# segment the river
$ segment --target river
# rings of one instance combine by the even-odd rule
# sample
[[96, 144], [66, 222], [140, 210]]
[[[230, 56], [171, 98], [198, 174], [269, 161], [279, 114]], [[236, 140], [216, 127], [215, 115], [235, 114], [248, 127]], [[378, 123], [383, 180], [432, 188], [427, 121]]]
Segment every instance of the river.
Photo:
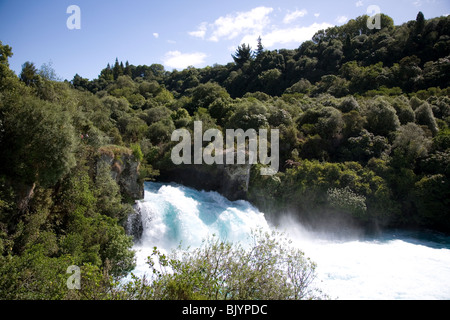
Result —
[[[403, 299], [440, 300], [450, 299], [450, 237], [436, 232], [418, 232], [399, 230], [389, 230], [375, 235], [367, 236], [357, 230], [333, 233], [317, 232], [309, 230], [298, 223], [293, 218], [286, 216], [278, 222], [276, 229], [284, 232], [292, 239], [294, 244], [317, 264], [317, 284], [331, 299], [360, 300], [399, 300]], [[176, 247], [181, 243], [183, 247], [197, 247], [210, 234], [215, 234], [228, 241], [245, 241], [253, 228], [262, 228], [268, 230], [275, 228], [266, 219], [263, 213], [245, 201], [230, 201], [215, 192], [198, 191], [181, 185], [146, 182], [145, 187], [145, 198], [136, 204], [141, 213], [143, 231], [141, 239], [135, 243], [137, 265], [134, 274], [142, 275], [149, 271], [145, 261], [155, 246], [162, 250], [168, 251]]]

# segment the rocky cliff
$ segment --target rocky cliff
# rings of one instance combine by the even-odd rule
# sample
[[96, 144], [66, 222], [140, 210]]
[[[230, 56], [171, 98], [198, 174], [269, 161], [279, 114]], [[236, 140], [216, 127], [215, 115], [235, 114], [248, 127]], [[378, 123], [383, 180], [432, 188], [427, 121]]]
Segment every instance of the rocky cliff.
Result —
[[247, 164], [241, 165], [206, 165], [184, 165], [174, 166], [170, 168], [160, 169], [160, 175], [157, 179], [162, 182], [174, 182], [197, 189], [201, 190], [218, 192], [230, 200], [247, 199], [247, 194], [249, 183], [251, 165]]
[[118, 184], [120, 187], [121, 192], [124, 197], [133, 200], [143, 199], [144, 195], [144, 187], [143, 182], [140, 178], [139, 173], [140, 162], [135, 157], [130, 149], [118, 146], [111, 145], [109, 146], [105, 146], [99, 149], [99, 156], [97, 166], [98, 166], [100, 162], [106, 162], [111, 168], [111, 174], [113, 178]]

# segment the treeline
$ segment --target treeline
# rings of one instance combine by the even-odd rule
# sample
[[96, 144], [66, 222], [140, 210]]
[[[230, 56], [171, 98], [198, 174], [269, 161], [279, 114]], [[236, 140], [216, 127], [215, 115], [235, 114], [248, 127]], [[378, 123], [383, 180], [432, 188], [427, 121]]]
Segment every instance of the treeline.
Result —
[[72, 81], [75, 86], [84, 88], [94, 93], [106, 89], [110, 83], [125, 75], [136, 81], [155, 81], [164, 86], [177, 98], [189, 94], [189, 90], [203, 83], [214, 82], [225, 88], [232, 98], [241, 97], [250, 92], [263, 92], [272, 96], [280, 96], [284, 93], [306, 93], [316, 95], [322, 93], [329, 93], [339, 98], [351, 94], [367, 94], [374, 95], [378, 93], [395, 95], [414, 92], [432, 87], [447, 88], [449, 83], [450, 22], [448, 16], [426, 20], [420, 12], [416, 19], [397, 27], [391, 18], [381, 14], [381, 29], [368, 29], [366, 24], [367, 16], [362, 16], [351, 20], [346, 24], [317, 32], [310, 41], [306, 41], [296, 50], [264, 50], [263, 39], [258, 38], [258, 47], [254, 50], [244, 43], [238, 47], [232, 61], [226, 65], [216, 65], [199, 69], [191, 67], [181, 71], [165, 72], [163, 65], [136, 66], [116, 61], [112, 66], [108, 65], [95, 80], [89, 81], [77, 75]]
[[[193, 121], [203, 121], [203, 128], [280, 129], [280, 172], [273, 176], [261, 176], [255, 165], [251, 178], [248, 199], [273, 215], [291, 211], [301, 217], [313, 219], [325, 211], [327, 216], [344, 215], [366, 224], [378, 223], [384, 226], [415, 226], [450, 231], [450, 190], [449, 181], [450, 145], [450, 104], [449, 91], [450, 17], [425, 20], [420, 13], [417, 19], [397, 27], [388, 16], [382, 16], [382, 30], [367, 30], [363, 16], [341, 26], [321, 31], [295, 50], [268, 51], [263, 48], [263, 38], [255, 52], [245, 44], [239, 46], [230, 64], [168, 72], [160, 65], [136, 66], [118, 61], [102, 70], [98, 78], [90, 81], [77, 75], [70, 81], [60, 81], [49, 65], [39, 68], [27, 61], [19, 75], [10, 70], [8, 61], [13, 49], [0, 43], [0, 260], [0, 297], [4, 299], [67, 298], [104, 298], [116, 281], [133, 269], [132, 239], [126, 235], [123, 225], [132, 208], [111, 176], [111, 168], [95, 165], [102, 149], [129, 150], [140, 163], [142, 180], [158, 177], [158, 169], [174, 167], [170, 157], [172, 132], [179, 127], [193, 131]], [[70, 265], [81, 266], [84, 290], [67, 290], [65, 269]]]

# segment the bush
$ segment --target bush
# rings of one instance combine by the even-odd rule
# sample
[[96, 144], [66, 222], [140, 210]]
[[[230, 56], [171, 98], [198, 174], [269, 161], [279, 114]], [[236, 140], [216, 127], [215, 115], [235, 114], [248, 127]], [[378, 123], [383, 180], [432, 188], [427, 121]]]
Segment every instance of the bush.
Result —
[[435, 119], [433, 113], [431, 106], [426, 102], [424, 102], [416, 109], [415, 110], [415, 116], [417, 124], [423, 125], [428, 127], [434, 136], [435, 135], [436, 135], [439, 130]]
[[328, 200], [330, 204], [337, 209], [352, 213], [354, 215], [360, 217], [364, 216], [367, 210], [366, 202], [366, 198], [353, 192], [348, 186], [344, 188], [330, 188], [327, 193], [328, 195]]
[[209, 299], [216, 300], [283, 300], [316, 299], [327, 298], [324, 294], [314, 286], [313, 282], [316, 276], [315, 271], [316, 265], [299, 250], [295, 248], [279, 233], [274, 232], [270, 233], [259, 230], [253, 231], [247, 246], [239, 244], [221, 241], [214, 236], [206, 239], [201, 247], [186, 251], [174, 251], [168, 255], [163, 254], [155, 248], [153, 254], [149, 259], [150, 267], [156, 277], [147, 284], [146, 298], [176, 300]]
[[134, 157], [136, 160], [137, 161], [142, 162], [144, 158], [143, 153], [142, 153], [140, 145], [137, 143], [131, 145], [131, 149]]
[[395, 110], [388, 101], [380, 97], [379, 97], [374, 100], [370, 101], [367, 108], [367, 126], [368, 130], [376, 135], [387, 136], [391, 132], [396, 131], [400, 126], [400, 122]]
[[147, 132], [147, 136], [154, 145], [157, 145], [161, 143], [167, 142], [171, 141], [170, 140], [172, 132], [175, 130], [175, 125], [174, 125], [172, 120], [170, 119], [164, 119], [162, 120], [154, 123], [149, 127]]

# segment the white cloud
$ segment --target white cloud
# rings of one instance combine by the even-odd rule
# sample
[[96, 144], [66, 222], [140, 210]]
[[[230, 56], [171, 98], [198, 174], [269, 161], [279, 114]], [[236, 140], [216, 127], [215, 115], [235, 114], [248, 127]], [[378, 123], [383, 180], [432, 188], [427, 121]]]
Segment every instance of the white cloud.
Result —
[[188, 32], [188, 34], [194, 37], [198, 37], [199, 38], [204, 39], [207, 29], [207, 24], [208, 23], [204, 22], [203, 23], [202, 22], [196, 31], [194, 31]]
[[213, 22], [212, 27], [212, 34], [208, 39], [216, 42], [223, 38], [230, 40], [235, 38], [240, 35], [246, 33], [262, 33], [263, 29], [271, 22], [268, 16], [273, 10], [273, 8], [263, 7], [258, 7], [246, 12], [239, 12], [220, 17]]
[[356, 7], [360, 7], [363, 6], [363, 1], [359, 0], [361, 1], [358, 1], [355, 3]]
[[157, 32], [153, 33], [153, 35], [155, 38], [159, 38], [159, 33], [155, 33]]
[[[273, 8], [261, 6], [245, 12], [236, 12], [222, 16], [211, 23], [204, 22], [199, 25], [195, 31], [187, 32], [192, 36], [211, 41], [232, 40], [236, 43], [239, 38], [241, 41], [228, 48], [230, 51], [234, 51], [237, 45], [244, 43], [249, 44], [252, 48], [256, 48], [258, 36], [261, 36], [264, 47], [268, 48], [280, 45], [293, 44], [298, 45], [307, 40], [311, 40], [312, 36], [318, 31], [322, 29], [326, 29], [334, 25], [327, 23], [314, 23], [308, 26], [304, 26], [294, 25], [284, 28], [280, 25], [273, 24], [270, 17], [274, 10]], [[308, 14], [306, 9], [289, 12], [283, 17], [282, 22], [286, 24], [294, 21]], [[172, 53], [166, 56], [166, 60], [172, 66], [174, 66], [173, 60], [184, 60], [185, 56], [178, 52]], [[315, 13], [314, 15], [317, 19], [321, 13]], [[184, 67], [190, 64], [180, 63]], [[341, 17], [345, 21], [347, 21], [347, 17]], [[204, 54], [201, 58], [205, 58]]]
[[422, 6], [422, 1], [421, 0], [417, 0], [413, 2], [413, 4], [415, 7], [419, 7]]
[[178, 69], [183, 69], [189, 66], [196, 66], [204, 63], [207, 56], [206, 54], [201, 52], [187, 53], [182, 53], [179, 51], [170, 51], [165, 54], [163, 60], [163, 64], [168, 67]]
[[302, 17], [306, 15], [307, 14], [307, 10], [305, 9], [301, 9], [303, 10], [297, 10], [293, 12], [287, 13], [283, 20], [283, 22], [286, 24], [288, 24], [300, 17]]
[[342, 24], [346, 22], [347, 22], [348, 18], [345, 16], [338, 16], [336, 19], [336, 21], [338, 24]]
[[[273, 30], [266, 34], [261, 35], [262, 40], [262, 44], [267, 48], [273, 47], [278, 45], [293, 44], [299, 45], [303, 42], [311, 39], [312, 37], [317, 31], [329, 28], [334, 26], [328, 23], [313, 23], [312, 25], [305, 27], [297, 27], [278, 29]], [[257, 34], [249, 34], [242, 39], [241, 43], [248, 43], [252, 48], [256, 48]]]

